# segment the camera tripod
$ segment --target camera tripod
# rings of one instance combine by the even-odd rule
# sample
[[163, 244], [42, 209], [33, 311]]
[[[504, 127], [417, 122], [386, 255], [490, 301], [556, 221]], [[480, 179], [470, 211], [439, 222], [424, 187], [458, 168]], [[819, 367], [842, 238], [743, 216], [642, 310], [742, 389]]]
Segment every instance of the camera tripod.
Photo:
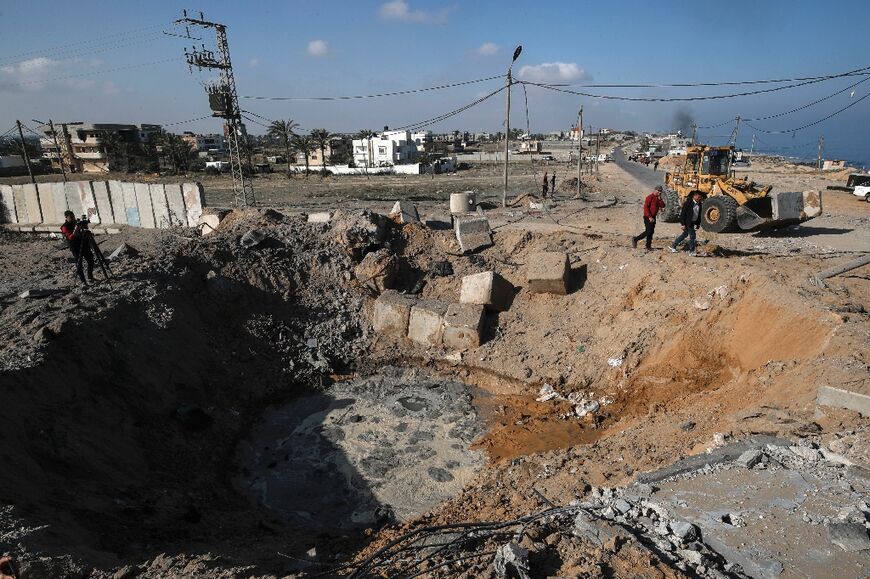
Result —
[[111, 279], [112, 275], [109, 265], [98, 245], [92, 233], [87, 226], [87, 221], [82, 220], [78, 222], [79, 234], [81, 237], [81, 242], [76, 257], [76, 265], [78, 269], [80, 263], [83, 265], [82, 261], [84, 257], [83, 253], [86, 246], [90, 249], [92, 253], [95, 257], [107, 282]]

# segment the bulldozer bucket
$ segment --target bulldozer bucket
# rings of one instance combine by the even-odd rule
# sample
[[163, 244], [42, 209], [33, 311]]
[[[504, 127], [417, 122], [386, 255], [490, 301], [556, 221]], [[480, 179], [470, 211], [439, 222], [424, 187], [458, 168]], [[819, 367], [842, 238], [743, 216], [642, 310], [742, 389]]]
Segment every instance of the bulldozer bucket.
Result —
[[820, 215], [822, 211], [821, 193], [817, 191], [807, 191], [803, 192], [778, 192], [769, 194], [762, 205], [761, 200], [749, 201], [755, 210], [751, 209], [746, 205], [740, 206], [736, 213], [738, 227], [744, 231], [756, 229], [770, 229], [803, 222]]
[[737, 207], [736, 213], [738, 226], [741, 230], [746, 231], [758, 228], [763, 225], [767, 221], [750, 209], [744, 206]]

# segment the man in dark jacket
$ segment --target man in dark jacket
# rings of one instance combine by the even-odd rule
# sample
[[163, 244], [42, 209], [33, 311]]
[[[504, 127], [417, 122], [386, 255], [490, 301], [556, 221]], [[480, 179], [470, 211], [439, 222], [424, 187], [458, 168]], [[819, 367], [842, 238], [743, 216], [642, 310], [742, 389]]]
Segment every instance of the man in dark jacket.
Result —
[[659, 210], [665, 208], [665, 203], [661, 196], [663, 190], [662, 186], [657, 186], [654, 191], [646, 197], [643, 206], [643, 220], [645, 228], [644, 232], [632, 238], [632, 247], [636, 248], [638, 243], [641, 239], [646, 238], [645, 246], [647, 251], [651, 250], [651, 245], [656, 223], [656, 217]]
[[703, 195], [699, 192], [694, 192], [684, 203], [681, 210], [680, 221], [682, 229], [682, 233], [675, 239], [670, 248], [672, 252], [676, 253], [678, 245], [688, 238], [688, 242], [687, 249], [690, 255], [694, 256], [696, 248], [696, 235], [695, 231], [699, 228], [701, 219], [701, 202]]
[[65, 211], [65, 223], [61, 226], [61, 230], [68, 242], [70, 249], [75, 257], [76, 269], [79, 277], [83, 284], [87, 285], [84, 274], [83, 267], [83, 260], [86, 260], [88, 265], [88, 278], [91, 282], [95, 281], [93, 274], [94, 258], [90, 245], [87, 243], [72, 211]]

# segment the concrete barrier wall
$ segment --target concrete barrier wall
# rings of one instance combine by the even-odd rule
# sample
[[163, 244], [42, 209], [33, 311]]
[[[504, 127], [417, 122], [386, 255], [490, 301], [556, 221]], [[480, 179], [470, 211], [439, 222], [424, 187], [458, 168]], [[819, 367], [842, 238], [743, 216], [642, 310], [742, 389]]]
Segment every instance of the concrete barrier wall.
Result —
[[167, 228], [171, 226], [195, 226], [203, 211], [203, 189], [199, 182], [165, 184], [112, 181], [80, 181], [14, 185], [0, 185], [0, 223], [27, 225], [60, 225], [64, 220], [64, 212], [71, 209], [77, 216], [86, 215], [92, 223], [103, 225], [126, 225], [148, 228]]

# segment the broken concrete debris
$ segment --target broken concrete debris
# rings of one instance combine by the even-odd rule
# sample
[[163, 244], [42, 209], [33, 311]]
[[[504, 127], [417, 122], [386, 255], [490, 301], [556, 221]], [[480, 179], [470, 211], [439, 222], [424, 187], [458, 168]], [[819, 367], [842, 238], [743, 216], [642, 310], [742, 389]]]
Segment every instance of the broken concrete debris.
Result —
[[241, 246], [250, 249], [259, 246], [266, 238], [266, 233], [259, 229], [251, 229], [242, 235], [239, 242]]
[[493, 559], [496, 575], [508, 579], [530, 579], [529, 570], [528, 551], [513, 542], [500, 546]]
[[394, 221], [400, 224], [419, 223], [420, 221], [419, 215], [416, 206], [406, 201], [396, 201], [389, 215]]
[[492, 245], [492, 235], [489, 222], [486, 217], [474, 216], [458, 216], [454, 218], [454, 226], [456, 237], [462, 253], [469, 253], [474, 252]]
[[868, 531], [866, 526], [860, 524], [848, 523], [830, 523], [828, 527], [829, 536], [832, 543], [836, 545], [845, 551], [852, 552], [857, 552], [866, 550], [870, 550], [870, 537], [868, 537]]
[[382, 293], [374, 303], [373, 308], [373, 326], [376, 331], [383, 334], [404, 338], [408, 333], [411, 308], [416, 303], [415, 299], [394, 290], [387, 290]]
[[509, 308], [514, 296], [514, 287], [500, 275], [492, 271], [463, 276], [460, 294], [460, 303], [484, 305], [488, 310], [498, 312], [505, 311]]
[[389, 229], [389, 220], [384, 216], [369, 210], [347, 211], [335, 211], [331, 224], [331, 233], [332, 237], [354, 261], [360, 261], [367, 252], [377, 249], [386, 240]]
[[561, 295], [567, 295], [570, 268], [568, 254], [560, 252], [541, 252], [530, 254], [526, 260], [525, 273], [529, 291], [533, 293], [549, 293]]
[[443, 342], [446, 347], [456, 350], [462, 350], [474, 348], [480, 345], [484, 311], [483, 305], [460, 303], [449, 305], [444, 318]]
[[123, 243], [108, 255], [107, 260], [114, 261], [122, 257], [135, 257], [140, 253], [132, 247], [125, 243]]
[[399, 268], [399, 259], [393, 254], [384, 249], [368, 253], [354, 269], [354, 276], [361, 284], [378, 293], [382, 292], [393, 287], [394, 281]]
[[441, 345], [443, 336], [444, 322], [444, 317], [447, 312], [448, 306], [442, 302], [435, 300], [421, 300], [411, 307], [408, 326], [408, 338], [424, 346], [432, 347]]
[[308, 214], [306, 219], [307, 223], [313, 223], [318, 224], [323, 223], [327, 223], [331, 220], [332, 216], [331, 212], [317, 212]]

